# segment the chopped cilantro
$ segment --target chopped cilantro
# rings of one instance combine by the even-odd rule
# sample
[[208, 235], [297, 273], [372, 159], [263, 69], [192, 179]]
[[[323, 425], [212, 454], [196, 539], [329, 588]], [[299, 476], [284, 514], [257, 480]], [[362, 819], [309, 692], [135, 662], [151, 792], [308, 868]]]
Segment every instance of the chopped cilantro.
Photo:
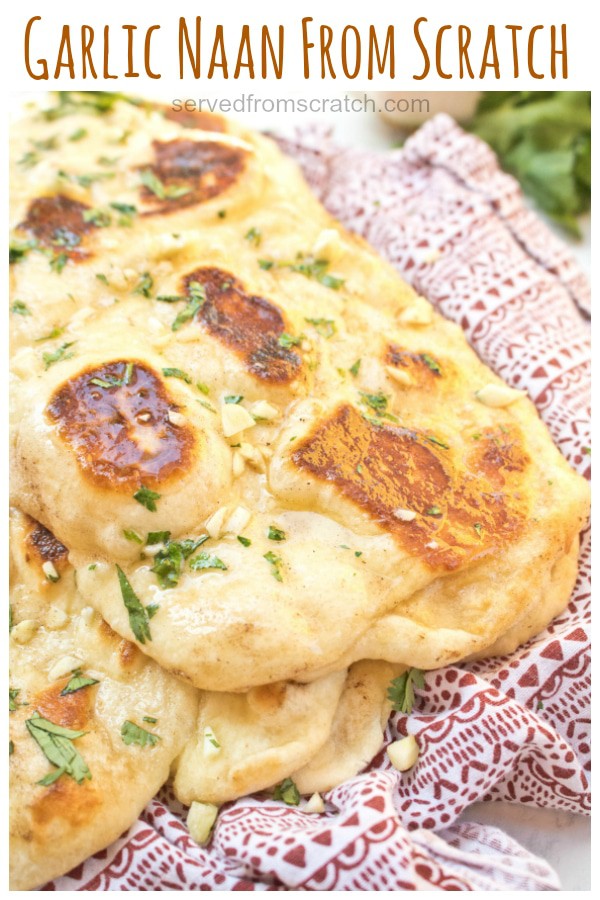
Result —
[[272, 550], [266, 553], [263, 558], [269, 562], [271, 566], [271, 574], [277, 581], [282, 582], [283, 580], [280, 570], [281, 565], [282, 561], [281, 557], [277, 556]]
[[171, 200], [179, 198], [191, 192], [191, 187], [180, 185], [165, 185], [155, 174], [151, 169], [145, 169], [140, 174], [140, 180], [142, 184], [160, 200]]
[[83, 212], [83, 218], [85, 222], [90, 222], [97, 227], [108, 227], [111, 223], [111, 218], [110, 214], [100, 208], [91, 208]]
[[25, 723], [28, 730], [48, 760], [56, 767], [56, 771], [49, 774], [36, 783], [43, 786], [49, 786], [64, 774], [68, 775], [80, 784], [85, 780], [91, 779], [91, 774], [84, 760], [73, 745], [73, 741], [86, 734], [83, 730], [76, 731], [60, 726], [43, 717], [36, 711]]
[[192, 319], [205, 302], [205, 294], [202, 286], [199, 282], [191, 281], [188, 287], [190, 298], [185, 308], [178, 314], [171, 327], [173, 331], [179, 330], [183, 324]]
[[140, 544], [140, 545], [144, 543], [143, 539], [135, 530], [131, 529], [126, 529], [122, 531], [124, 536], [127, 540]]
[[423, 689], [424, 685], [424, 675], [423, 671], [417, 668], [410, 668], [400, 676], [392, 680], [387, 692], [387, 698], [391, 701], [393, 710], [407, 714], [411, 713], [413, 708], [415, 699], [414, 688]]
[[154, 282], [152, 275], [148, 272], [143, 272], [137, 284], [132, 293], [141, 295], [147, 298], [151, 298], [151, 292]]
[[135, 744], [143, 747], [148, 746], [153, 747], [161, 740], [160, 736], [152, 733], [128, 720], [123, 723], [121, 730], [121, 735], [123, 742], [127, 745]]
[[143, 721], [147, 723], [154, 724], [156, 724], [158, 720], [157, 718], [150, 716], [143, 716]]
[[60, 695], [63, 696], [76, 692], [86, 687], [95, 685], [100, 682], [96, 679], [82, 675], [81, 669], [77, 669], [72, 671], [72, 676]]
[[136, 501], [147, 508], [150, 511], [155, 512], [157, 508], [156, 506], [156, 502], [162, 495], [146, 487], [142, 486], [133, 496]]
[[268, 531], [268, 539], [273, 541], [280, 542], [284, 541], [286, 538], [285, 532], [273, 525], [270, 525]]
[[349, 369], [349, 371], [354, 377], [358, 376], [361, 363], [361, 359], [360, 358], [355, 361], [355, 362]]
[[118, 225], [130, 228], [133, 223], [133, 218], [137, 213], [137, 207], [132, 204], [117, 202], [112, 202], [108, 205], [114, 210], [120, 213], [120, 216], [118, 220]]
[[25, 705], [27, 704], [22, 704], [17, 701], [17, 698], [20, 692], [20, 689], [9, 688], [9, 712], [16, 711], [21, 705]]
[[238, 534], [237, 539], [244, 547], [249, 547], [251, 544], [251, 540], [243, 536], [239, 535]]
[[49, 258], [49, 263], [51, 270], [59, 274], [62, 272], [68, 260], [67, 254], [63, 252], [59, 252], [61, 253], [51, 255]]
[[169, 541], [170, 532], [154, 533], [148, 535], [148, 544], [166, 544], [156, 554], [154, 558], [154, 564], [151, 570], [156, 575], [160, 585], [163, 589], [175, 587], [178, 583], [185, 562], [197, 548], [208, 540], [209, 535], [203, 535], [197, 539], [186, 539], [178, 541]]
[[109, 282], [107, 276], [103, 273], [96, 273], [96, 278], [103, 283], [108, 286]]
[[138, 641], [143, 644], [152, 639], [149, 624], [149, 617], [147, 609], [143, 606], [121, 568], [117, 565], [116, 567], [123, 601], [128, 613], [131, 630]]
[[32, 250], [38, 248], [38, 244], [36, 240], [32, 239], [27, 241], [20, 241], [14, 240], [9, 243], [9, 263], [12, 264], [22, 259]]
[[481, 523], [474, 523], [473, 527], [477, 534], [481, 537], [482, 535], [483, 527]]
[[360, 391], [359, 393], [363, 403], [380, 414], [386, 411], [388, 402], [388, 398], [383, 393], [371, 394]]
[[202, 551], [198, 556], [194, 557], [190, 562], [190, 568], [194, 570], [209, 569], [216, 568], [214, 569], [226, 570], [227, 567], [223, 561], [215, 555], [211, 555]]
[[420, 357], [427, 367], [436, 374], [441, 375], [441, 369], [438, 363], [435, 358], [430, 355], [426, 353], [421, 353]]
[[196, 386], [199, 391], [205, 395], [209, 395], [209, 386], [202, 382], [196, 382]]
[[449, 445], [440, 440], [434, 436], [428, 435], [427, 440], [431, 443], [444, 449], [449, 449]]
[[244, 237], [252, 244], [257, 247], [261, 244], [262, 236], [261, 231], [256, 228], [252, 227], [247, 232]]
[[53, 352], [44, 352], [42, 356], [46, 371], [50, 366], [60, 361], [68, 360], [74, 356], [74, 352], [68, 352], [68, 348], [72, 346], [76, 341], [71, 341], [63, 344]]
[[305, 335], [293, 336], [285, 332], [279, 336], [278, 340], [278, 344], [282, 347], [286, 349], [296, 346], [300, 344], [304, 338]]
[[31, 316], [32, 314], [26, 304], [22, 301], [17, 299], [13, 303], [11, 307], [11, 313], [23, 316]]
[[275, 787], [273, 794], [273, 799], [282, 801], [288, 805], [294, 806], [298, 806], [300, 801], [300, 794], [296, 785], [291, 778], [286, 778]]
[[230, 404], [235, 405], [240, 404], [243, 399], [244, 399], [243, 395], [229, 395], [224, 398], [224, 404]]
[[438, 505], [434, 505], [429, 507], [425, 510], [425, 514], [432, 517], [442, 517], [442, 511]]
[[164, 376], [177, 378], [184, 381], [185, 383], [190, 384], [192, 383], [192, 379], [187, 373], [182, 370], [178, 368], [170, 367], [166, 367], [162, 369], [162, 371]]
[[275, 262], [271, 260], [259, 259], [258, 262], [260, 268], [267, 271], [271, 269], [275, 264]]

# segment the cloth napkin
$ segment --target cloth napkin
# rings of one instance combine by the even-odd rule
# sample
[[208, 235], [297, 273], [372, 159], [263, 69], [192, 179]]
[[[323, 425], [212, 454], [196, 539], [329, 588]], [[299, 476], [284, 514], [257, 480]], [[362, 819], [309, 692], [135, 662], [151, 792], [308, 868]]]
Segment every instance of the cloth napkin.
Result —
[[[385, 742], [413, 732], [421, 749], [418, 766], [403, 775], [392, 769], [383, 750], [365, 772], [326, 795], [327, 813], [313, 816], [263, 796], [244, 798], [222, 807], [210, 846], [201, 849], [191, 841], [184, 825], [185, 812], [166, 787], [120, 840], [44, 890], [561, 890], [553, 869], [496, 828], [455, 820], [475, 800], [500, 800], [589, 814], [590, 706], [589, 652], [590, 566], [589, 534], [583, 536], [578, 581], [568, 608], [546, 630], [512, 655], [429, 672], [410, 719], [397, 713], [390, 719]], [[304, 131], [298, 139], [280, 140], [282, 148], [297, 159], [317, 196], [343, 224], [362, 235], [447, 317], [459, 323], [481, 358], [513, 387], [526, 388], [562, 452], [577, 470], [589, 477], [589, 289], [585, 278], [565, 247], [525, 205], [516, 181], [501, 171], [490, 148], [442, 114], [429, 121], [399, 149], [383, 153], [338, 147], [322, 129]]]

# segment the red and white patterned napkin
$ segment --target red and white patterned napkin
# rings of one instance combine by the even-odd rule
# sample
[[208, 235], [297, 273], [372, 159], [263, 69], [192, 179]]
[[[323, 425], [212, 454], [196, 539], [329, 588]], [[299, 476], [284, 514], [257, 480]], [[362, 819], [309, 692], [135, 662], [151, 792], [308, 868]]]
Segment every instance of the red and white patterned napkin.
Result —
[[[392, 769], [383, 750], [366, 772], [327, 794], [327, 814], [310, 815], [263, 797], [243, 798], [222, 808], [210, 846], [201, 849], [191, 841], [182, 822], [186, 812], [165, 789], [121, 840], [44, 889], [62, 890], [560, 890], [559, 879], [547, 863], [531, 855], [497, 828], [455, 821], [464, 809], [477, 800], [504, 800], [589, 814], [588, 774], [590, 753], [589, 676], [590, 552], [588, 534], [583, 541], [578, 582], [568, 609], [545, 631], [513, 655], [431, 672], [411, 718], [394, 715], [385, 740], [415, 733], [422, 751], [416, 769], [403, 775]], [[490, 149], [442, 114], [429, 121], [399, 149], [385, 153], [339, 148], [322, 131], [304, 132], [301, 139], [281, 142], [283, 149], [298, 159], [313, 190], [340, 221], [362, 235], [447, 317], [459, 323], [483, 360], [514, 387], [526, 388], [563, 453], [576, 469], [589, 476], [589, 367], [588, 284], [564, 245], [525, 207], [516, 181], [501, 172]]]

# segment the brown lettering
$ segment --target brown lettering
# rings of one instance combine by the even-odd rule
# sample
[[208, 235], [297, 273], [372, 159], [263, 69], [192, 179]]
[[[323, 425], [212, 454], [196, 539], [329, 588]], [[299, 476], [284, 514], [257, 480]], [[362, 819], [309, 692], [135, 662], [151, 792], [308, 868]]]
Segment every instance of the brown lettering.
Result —
[[48, 80], [48, 68], [46, 59], [38, 59], [36, 62], [42, 66], [42, 73], [36, 75], [32, 70], [30, 64], [30, 39], [31, 29], [35, 21], [41, 20], [41, 16], [33, 16], [28, 22], [25, 31], [25, 64], [27, 72], [32, 79], [37, 80]]
[[528, 52], [527, 56], [528, 60], [528, 69], [531, 76], [536, 79], [543, 79], [545, 75], [535, 72], [533, 65], [533, 59], [534, 41], [536, 32], [543, 29], [543, 25], [537, 25], [532, 28], [529, 35], [528, 44]]
[[201, 36], [201, 16], [195, 16], [195, 48], [192, 48], [189, 36], [188, 29], [185, 17], [180, 17], [179, 22], [179, 75], [180, 79], [184, 79], [184, 44], [193, 73], [195, 79], [199, 79], [201, 75], [200, 38]]

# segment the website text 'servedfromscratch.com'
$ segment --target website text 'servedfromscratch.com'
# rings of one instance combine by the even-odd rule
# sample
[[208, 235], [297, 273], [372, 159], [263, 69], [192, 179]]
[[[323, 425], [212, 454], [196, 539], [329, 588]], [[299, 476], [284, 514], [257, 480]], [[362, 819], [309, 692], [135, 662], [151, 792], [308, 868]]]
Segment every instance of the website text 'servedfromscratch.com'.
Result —
[[269, 97], [243, 93], [236, 97], [185, 99], [176, 98], [171, 101], [173, 110], [190, 112], [197, 111], [226, 114], [235, 113], [308, 113], [315, 114], [330, 113], [334, 114], [345, 113], [377, 112], [396, 113], [429, 113], [429, 100], [425, 97], [410, 97], [382, 95], [377, 97], [367, 95], [324, 97]]

